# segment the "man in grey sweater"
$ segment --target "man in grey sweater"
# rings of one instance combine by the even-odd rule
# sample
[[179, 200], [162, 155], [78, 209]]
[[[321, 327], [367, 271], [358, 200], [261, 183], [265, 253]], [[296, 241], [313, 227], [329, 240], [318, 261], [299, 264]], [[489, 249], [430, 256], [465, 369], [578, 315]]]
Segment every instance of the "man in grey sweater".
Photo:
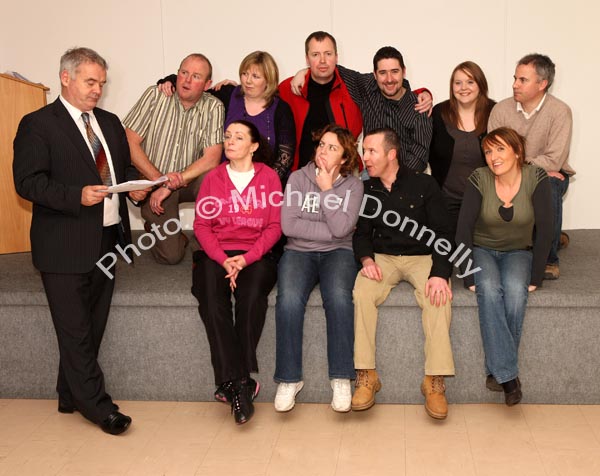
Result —
[[488, 131], [504, 126], [512, 128], [526, 138], [526, 161], [544, 169], [550, 177], [554, 214], [554, 236], [545, 271], [545, 279], [559, 279], [559, 259], [557, 253], [562, 240], [564, 247], [568, 242], [568, 237], [564, 233], [561, 241], [562, 214], [562, 201], [569, 184], [569, 178], [576, 173], [569, 163], [569, 154], [572, 132], [572, 114], [569, 106], [549, 93], [555, 74], [555, 66], [549, 57], [539, 54], [531, 54], [525, 56], [518, 61], [514, 76], [513, 96], [498, 103], [492, 110], [488, 124]]

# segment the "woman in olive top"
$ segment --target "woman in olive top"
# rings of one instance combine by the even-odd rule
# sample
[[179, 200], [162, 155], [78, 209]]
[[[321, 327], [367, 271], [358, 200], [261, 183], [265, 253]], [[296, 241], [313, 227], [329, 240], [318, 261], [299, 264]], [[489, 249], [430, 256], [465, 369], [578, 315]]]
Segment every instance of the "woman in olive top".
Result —
[[529, 293], [542, 284], [546, 259], [552, 240], [552, 212], [551, 191], [547, 174], [543, 169], [524, 163], [525, 147], [524, 139], [511, 128], [499, 128], [489, 133], [481, 142], [488, 166], [475, 170], [468, 180], [459, 217], [456, 241], [471, 247], [477, 272], [465, 278], [465, 285], [476, 292], [487, 375], [486, 386], [491, 390], [504, 391], [506, 404], [510, 406], [519, 403], [522, 397], [521, 386], [518, 376], [518, 347]]

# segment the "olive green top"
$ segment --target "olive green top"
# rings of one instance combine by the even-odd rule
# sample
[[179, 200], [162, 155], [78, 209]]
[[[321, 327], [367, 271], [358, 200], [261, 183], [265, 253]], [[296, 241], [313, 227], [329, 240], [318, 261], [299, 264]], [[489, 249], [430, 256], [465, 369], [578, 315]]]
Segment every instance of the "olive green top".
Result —
[[521, 249], [528, 249], [532, 247], [533, 229], [535, 221], [532, 199], [533, 194], [538, 184], [546, 175], [545, 170], [533, 165], [524, 165], [522, 169], [522, 177], [520, 187], [512, 201], [513, 215], [511, 221], [505, 221], [501, 216], [499, 210], [505, 203], [497, 196], [495, 185], [495, 176], [488, 167], [477, 168], [468, 179], [482, 195], [482, 202], [479, 217], [476, 222], [473, 243], [476, 245], [500, 251], [507, 251]]

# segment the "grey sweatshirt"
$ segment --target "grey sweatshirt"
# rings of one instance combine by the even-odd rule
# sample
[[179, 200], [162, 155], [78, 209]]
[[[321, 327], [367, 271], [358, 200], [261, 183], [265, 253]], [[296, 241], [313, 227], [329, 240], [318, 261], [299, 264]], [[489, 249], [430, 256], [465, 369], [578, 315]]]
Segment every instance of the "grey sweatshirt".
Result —
[[347, 249], [352, 250], [352, 238], [362, 201], [364, 188], [362, 183], [358, 178], [351, 175], [344, 177], [340, 177], [335, 181], [331, 190], [322, 192], [316, 182], [315, 165], [313, 161], [301, 169], [292, 173], [286, 186], [281, 213], [281, 225], [283, 233], [288, 237], [286, 249], [311, 252], [323, 252], [338, 249]]

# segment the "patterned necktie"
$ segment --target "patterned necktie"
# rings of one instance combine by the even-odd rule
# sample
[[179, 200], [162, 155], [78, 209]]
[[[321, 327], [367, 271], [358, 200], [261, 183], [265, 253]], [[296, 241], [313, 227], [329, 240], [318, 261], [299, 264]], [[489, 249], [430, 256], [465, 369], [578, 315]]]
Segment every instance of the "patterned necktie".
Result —
[[[91, 126], [88, 112], [84, 112], [82, 115], [88, 139], [92, 148], [93, 154], [97, 169], [104, 185], [111, 186], [112, 182], [109, 166], [104, 148], [98, 137], [94, 132]], [[108, 199], [113, 195], [109, 194]]]

